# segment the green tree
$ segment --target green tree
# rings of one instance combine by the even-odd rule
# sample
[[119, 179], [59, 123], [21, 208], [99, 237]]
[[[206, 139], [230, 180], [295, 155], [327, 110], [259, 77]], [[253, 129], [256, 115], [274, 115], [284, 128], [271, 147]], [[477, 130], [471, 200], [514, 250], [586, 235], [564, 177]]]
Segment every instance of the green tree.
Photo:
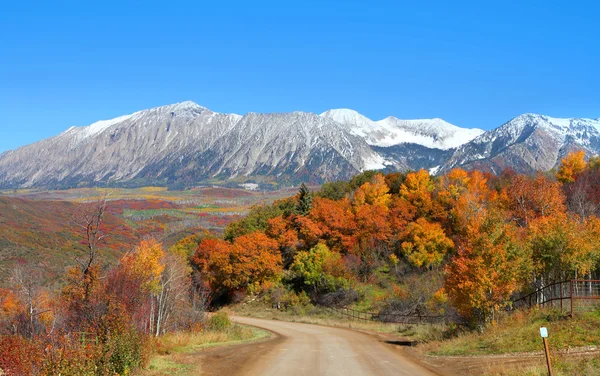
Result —
[[307, 216], [312, 208], [312, 195], [310, 191], [306, 185], [302, 182], [298, 195], [298, 202], [295, 209], [295, 213], [302, 216]]
[[333, 252], [324, 244], [320, 243], [308, 251], [302, 251], [297, 254], [293, 263], [290, 267], [290, 271], [293, 273], [294, 277], [302, 280], [303, 284], [311, 287], [313, 291], [318, 292], [334, 291], [341, 287], [344, 287], [347, 283], [345, 279], [339, 274], [341, 270], [341, 256], [338, 252]]

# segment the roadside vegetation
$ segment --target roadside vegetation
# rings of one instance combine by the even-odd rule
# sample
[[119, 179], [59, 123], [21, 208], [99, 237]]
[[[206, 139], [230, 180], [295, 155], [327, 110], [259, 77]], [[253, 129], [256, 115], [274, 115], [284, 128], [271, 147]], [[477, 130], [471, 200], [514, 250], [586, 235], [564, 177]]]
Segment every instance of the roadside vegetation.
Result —
[[270, 333], [256, 328], [233, 324], [225, 312], [220, 312], [208, 318], [205, 330], [197, 332], [180, 332], [170, 333], [157, 338], [153, 354], [150, 358], [148, 367], [137, 374], [144, 376], [157, 375], [186, 375], [201, 374], [202, 366], [194, 354], [203, 349], [210, 347], [230, 345], [250, 342], [270, 337]]
[[451, 338], [441, 341], [433, 341], [424, 346], [422, 350], [435, 355], [483, 355], [516, 353], [539, 352], [543, 350], [539, 333], [539, 328], [543, 326], [548, 328], [551, 348], [555, 352], [581, 351], [597, 349], [600, 342], [600, 310], [578, 313], [574, 318], [570, 318], [565, 312], [547, 309], [542, 310], [520, 311], [504, 314], [494, 325], [490, 325], [480, 332], [474, 331], [465, 331]]

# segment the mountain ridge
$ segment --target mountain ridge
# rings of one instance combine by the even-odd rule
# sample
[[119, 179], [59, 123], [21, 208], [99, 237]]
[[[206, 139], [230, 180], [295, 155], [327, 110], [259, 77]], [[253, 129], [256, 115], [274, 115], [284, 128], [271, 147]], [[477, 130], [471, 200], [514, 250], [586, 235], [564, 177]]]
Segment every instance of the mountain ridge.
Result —
[[189, 186], [211, 181], [234, 183], [249, 180], [293, 184], [303, 181], [317, 183], [347, 178], [366, 169], [405, 170], [423, 168], [442, 173], [455, 167], [478, 168], [497, 173], [507, 167], [526, 172], [553, 168], [568, 150], [581, 148], [589, 155], [600, 153], [600, 120], [580, 118], [561, 119], [538, 114], [523, 114], [490, 131], [457, 127], [439, 118], [404, 120], [390, 116], [376, 122], [352, 109], [332, 109], [319, 114], [309, 112], [228, 114], [215, 112], [190, 100], [140, 111], [80, 127], [71, 127], [56, 136], [0, 154], [0, 187], [64, 187], [102, 185], [144, 185], [151, 184]]

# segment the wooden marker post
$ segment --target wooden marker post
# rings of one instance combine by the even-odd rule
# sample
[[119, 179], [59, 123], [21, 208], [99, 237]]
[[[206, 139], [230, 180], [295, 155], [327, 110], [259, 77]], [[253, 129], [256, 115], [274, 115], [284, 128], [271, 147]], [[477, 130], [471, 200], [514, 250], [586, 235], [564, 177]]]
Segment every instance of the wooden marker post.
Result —
[[550, 376], [554, 376], [551, 364], [550, 354], [549, 350], [548, 339], [548, 332], [546, 327], [540, 327], [540, 334], [542, 338], [543, 341], [546, 360], [547, 365], [548, 369], [548, 375]]

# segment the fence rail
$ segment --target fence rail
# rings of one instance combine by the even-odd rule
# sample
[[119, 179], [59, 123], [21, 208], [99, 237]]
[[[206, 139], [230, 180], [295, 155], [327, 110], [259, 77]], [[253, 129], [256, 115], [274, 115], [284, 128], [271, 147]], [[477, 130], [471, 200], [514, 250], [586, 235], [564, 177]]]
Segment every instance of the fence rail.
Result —
[[339, 316], [353, 320], [369, 321], [373, 321], [389, 323], [412, 324], [446, 324], [450, 321], [448, 316], [443, 316], [410, 314], [382, 313], [364, 312], [346, 308], [326, 308], [331, 312]]
[[584, 309], [590, 306], [596, 306], [600, 304], [600, 280], [569, 280], [567, 281], [555, 282], [513, 301], [513, 307], [519, 309], [537, 307], [545, 307], [558, 308], [562, 311], [569, 311], [572, 316], [577, 309]]

